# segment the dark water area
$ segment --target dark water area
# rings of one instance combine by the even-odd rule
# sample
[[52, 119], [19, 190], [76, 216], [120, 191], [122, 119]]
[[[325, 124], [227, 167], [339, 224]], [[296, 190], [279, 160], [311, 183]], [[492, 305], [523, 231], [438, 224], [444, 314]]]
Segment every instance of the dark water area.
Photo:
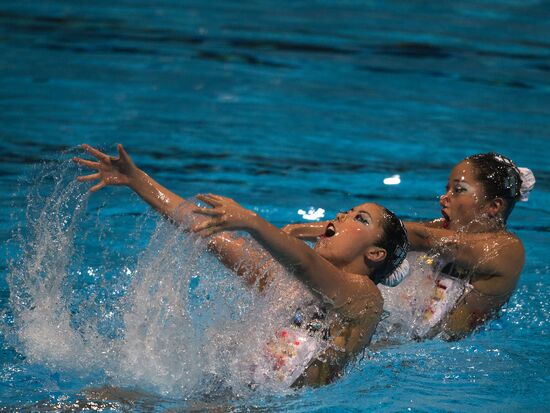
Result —
[[[518, 288], [501, 317], [462, 342], [429, 341], [372, 351], [341, 380], [327, 387], [280, 395], [249, 396], [215, 402], [199, 400], [198, 392], [182, 384], [179, 392], [155, 375], [154, 364], [128, 362], [128, 376], [151, 376], [148, 385], [129, 384], [103, 364], [75, 372], [51, 362], [38, 348], [47, 347], [47, 327], [27, 348], [0, 329], [0, 410], [13, 411], [77, 411], [96, 405], [104, 411], [228, 410], [241, 411], [478, 411], [547, 411], [550, 405], [548, 331], [550, 194], [550, 4], [546, 1], [460, 1], [447, 3], [395, 1], [246, 1], [242, 2], [156, 1], [3, 1], [0, 5], [0, 235], [0, 314], [2, 325], [11, 325], [13, 314], [9, 278], [25, 247], [41, 243], [31, 235], [30, 220], [54, 193], [68, 198], [59, 215], [74, 217], [75, 245], [69, 239], [60, 252], [71, 268], [82, 270], [73, 280], [84, 301], [101, 294], [96, 285], [117, 279], [121, 295], [130, 281], [125, 268], [141, 268], [136, 261], [156, 245], [150, 239], [169, 235], [155, 229], [158, 221], [138, 199], [123, 188], [108, 188], [87, 199], [83, 187], [65, 190], [79, 170], [66, 164], [84, 141], [115, 154], [115, 143], [123, 143], [138, 165], [170, 189], [186, 197], [204, 191], [230, 196], [279, 226], [304, 219], [297, 211], [324, 208], [326, 218], [368, 199], [384, 205], [406, 219], [422, 220], [439, 216], [438, 200], [453, 164], [474, 153], [496, 151], [533, 170], [538, 182], [529, 202], [516, 205], [508, 226], [525, 244], [527, 260]], [[98, 343], [77, 345], [67, 340], [67, 356], [88, 367]], [[72, 324], [108, 314], [82, 312]], [[179, 356], [158, 362], [165, 367], [187, 360]], [[54, 214], [37, 226], [43, 230], [57, 222]], [[399, 174], [400, 185], [385, 185], [383, 179]], [[80, 215], [62, 212], [82, 204]], [[58, 257], [53, 253], [45, 263], [52, 268]], [[62, 219], [57, 228], [45, 234], [62, 234]]]

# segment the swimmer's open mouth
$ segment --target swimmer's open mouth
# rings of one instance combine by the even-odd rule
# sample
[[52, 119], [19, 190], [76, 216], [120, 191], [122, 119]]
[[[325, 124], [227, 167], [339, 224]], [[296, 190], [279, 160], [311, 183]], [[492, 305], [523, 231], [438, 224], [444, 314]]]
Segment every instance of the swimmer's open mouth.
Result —
[[335, 224], [329, 223], [325, 230], [325, 233], [322, 235], [325, 237], [331, 237], [335, 235], [336, 234], [336, 230], [334, 225]]
[[442, 209], [441, 211], [442, 215], [447, 222], [451, 221], [450, 220], [450, 219], [447, 213]]

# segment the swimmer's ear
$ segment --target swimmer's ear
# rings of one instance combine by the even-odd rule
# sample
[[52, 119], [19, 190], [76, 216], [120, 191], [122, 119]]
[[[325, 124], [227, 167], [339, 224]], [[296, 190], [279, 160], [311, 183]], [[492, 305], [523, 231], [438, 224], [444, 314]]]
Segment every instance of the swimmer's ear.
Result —
[[505, 207], [503, 198], [498, 197], [488, 202], [488, 212], [491, 217], [495, 217], [501, 215]]
[[387, 251], [383, 248], [375, 246], [370, 246], [365, 253], [365, 260], [368, 261], [375, 263], [383, 261], [386, 257], [387, 255]]

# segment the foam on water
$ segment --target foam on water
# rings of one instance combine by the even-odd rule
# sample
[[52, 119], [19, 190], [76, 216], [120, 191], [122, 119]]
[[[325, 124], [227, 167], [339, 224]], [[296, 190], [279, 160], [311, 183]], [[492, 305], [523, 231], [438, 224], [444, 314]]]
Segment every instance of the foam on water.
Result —
[[[74, 169], [68, 162], [40, 167], [29, 193], [26, 221], [14, 238], [20, 251], [19, 258], [10, 263], [9, 284], [12, 325], [3, 327], [5, 335], [30, 363], [42, 364], [55, 371], [72, 371], [82, 375], [94, 373], [90, 385], [106, 384], [124, 387], [130, 386], [187, 399], [198, 398], [211, 393], [242, 395], [250, 392], [253, 366], [258, 360], [266, 343], [280, 327], [288, 324], [295, 308], [311, 297], [299, 283], [272, 262], [270, 270], [276, 273], [275, 280], [264, 294], [259, 294], [223, 266], [207, 250], [206, 241], [190, 235], [159, 219], [151, 234], [144, 225], [135, 225], [134, 233], [126, 236], [127, 242], [148, 237], [149, 243], [136, 254], [117, 255], [119, 262], [108, 257], [100, 237], [117, 236], [113, 228], [123, 220], [119, 215], [95, 217], [88, 205], [89, 197], [84, 187], [74, 181]], [[103, 214], [100, 207], [95, 214]]]

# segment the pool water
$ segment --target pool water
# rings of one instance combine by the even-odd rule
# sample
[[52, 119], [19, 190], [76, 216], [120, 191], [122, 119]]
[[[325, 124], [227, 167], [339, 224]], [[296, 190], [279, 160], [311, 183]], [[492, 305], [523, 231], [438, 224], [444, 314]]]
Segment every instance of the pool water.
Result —
[[[368, 411], [547, 411], [550, 407], [549, 285], [548, 277], [550, 98], [550, 3], [542, 1], [457, 1], [452, 4], [398, 1], [233, 2], [100, 0], [92, 2], [57, 1], [27, 2], [4, 0], [0, 5], [0, 152], [2, 260], [0, 270], [0, 411], [240, 411], [345, 412]], [[299, 211], [325, 209], [325, 218], [367, 200], [380, 203], [407, 219], [422, 220], [439, 216], [438, 200], [452, 165], [472, 153], [498, 151], [534, 171], [538, 183], [528, 203], [517, 204], [508, 225], [524, 242], [527, 258], [518, 288], [500, 317], [462, 341], [406, 342], [372, 349], [338, 381], [322, 388], [285, 392], [250, 391], [238, 383], [239, 364], [224, 352], [231, 348], [247, 349], [241, 338], [255, 339], [272, 320], [253, 318], [250, 310], [267, 308], [204, 252], [204, 244], [174, 232], [125, 188], [108, 188], [90, 197], [72, 180], [80, 172], [69, 161], [83, 141], [114, 153], [115, 143], [122, 142], [137, 164], [170, 189], [186, 197], [204, 191], [230, 196], [277, 225], [304, 220]], [[227, 373], [238, 392], [200, 385], [204, 371]], [[384, 178], [400, 175], [398, 185], [384, 185]]]

